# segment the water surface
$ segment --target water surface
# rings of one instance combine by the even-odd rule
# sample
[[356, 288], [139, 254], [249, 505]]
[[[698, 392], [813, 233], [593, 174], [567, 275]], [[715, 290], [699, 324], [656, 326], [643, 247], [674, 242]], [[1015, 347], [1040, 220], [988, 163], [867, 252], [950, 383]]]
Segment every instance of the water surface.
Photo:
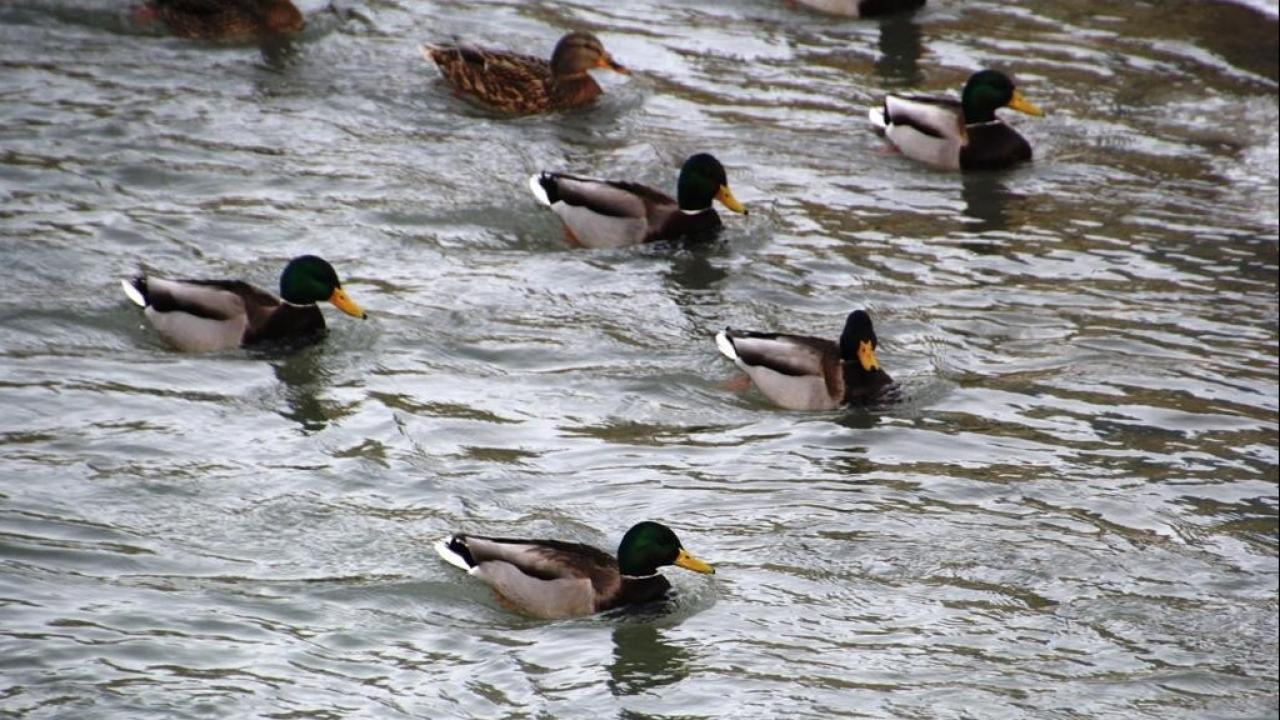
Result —
[[[12, 717], [472, 717], [1277, 718], [1277, 385], [1278, 85], [1276, 13], [1223, 3], [936, 2], [914, 16], [880, 21], [835, 20], [768, 1], [598, 3], [532, 0], [305, 5], [310, 29], [289, 48], [197, 45], [134, 28], [116, 2], [21, 0], [0, 6], [0, 529], [0, 710]], [[668, 568], [679, 599], [665, 616], [541, 622], [513, 616], [429, 550], [448, 531], [570, 538], [610, 548], [639, 519], [663, 520], [719, 572], [713, 579]], [[371, 318], [363, 323], [329, 310], [330, 336], [303, 352], [239, 351], [187, 357], [168, 351], [119, 291], [118, 279], [136, 273], [244, 278], [271, 288], [287, 258], [310, 251], [331, 259]], [[699, 150], [718, 155], [750, 217], [731, 216], [716, 243], [575, 252], [523, 184], [541, 168], [631, 178], [671, 190], [681, 160]], [[849, 310], [873, 313], [883, 364], [904, 386], [905, 402], [872, 412], [793, 413], [725, 385], [735, 374], [710, 340], [723, 325], [835, 335]], [[890, 90], [954, 91], [981, 66], [1009, 68], [1045, 118], [1010, 117], [1037, 150], [1032, 166], [960, 178], [892, 156], [866, 128], [865, 107]], [[508, 120], [451, 97], [416, 47], [455, 36], [545, 54], [565, 27], [592, 28], [634, 76], [602, 76], [608, 95], [587, 112]]]

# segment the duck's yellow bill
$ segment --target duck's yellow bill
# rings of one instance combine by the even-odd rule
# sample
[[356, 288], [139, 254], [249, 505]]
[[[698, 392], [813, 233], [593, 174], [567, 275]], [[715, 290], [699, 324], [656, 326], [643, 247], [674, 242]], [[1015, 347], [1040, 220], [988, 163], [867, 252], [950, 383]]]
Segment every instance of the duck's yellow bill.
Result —
[[871, 341], [867, 340], [859, 341], [857, 352], [857, 356], [860, 363], [864, 370], [869, 372], [880, 369]]
[[727, 185], [722, 185], [717, 192], [716, 199], [727, 208], [732, 211], [746, 215], [748, 212], [744, 206], [737, 200]]
[[605, 54], [598, 59], [597, 63], [597, 67], [611, 70], [618, 73], [627, 75], [631, 74], [630, 70], [613, 59], [611, 55]]
[[349, 315], [363, 319], [367, 319], [367, 314], [340, 288], [335, 288], [328, 300], [332, 304], [340, 310]]
[[1042, 110], [1026, 99], [1021, 92], [1015, 89], [1012, 97], [1007, 106], [1012, 109], [1034, 116], [1041, 116], [1044, 114]]
[[673, 564], [697, 572], [707, 574], [714, 574], [715, 570], [711, 565], [693, 556], [682, 548]]

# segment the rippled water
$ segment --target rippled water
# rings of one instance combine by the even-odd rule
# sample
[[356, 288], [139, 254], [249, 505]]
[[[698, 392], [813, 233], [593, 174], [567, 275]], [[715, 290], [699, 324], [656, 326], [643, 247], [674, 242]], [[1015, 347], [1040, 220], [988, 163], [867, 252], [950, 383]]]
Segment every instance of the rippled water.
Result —
[[[913, 18], [837, 21], [765, 0], [719, 2], [444, 1], [305, 7], [310, 29], [292, 48], [208, 47], [136, 30], [116, 2], [0, 5], [0, 406], [0, 714], [15, 717], [480, 717], [1277, 718], [1277, 372], [1278, 82], [1275, 14], [1214, 2], [935, 2]], [[506, 614], [482, 587], [436, 559], [428, 543], [451, 530], [570, 538], [610, 547], [637, 519], [661, 519], [720, 571], [713, 579], [668, 568], [680, 598], [669, 616], [540, 622]], [[118, 279], [140, 269], [169, 275], [242, 277], [270, 287], [287, 258], [310, 251], [331, 259], [372, 318], [362, 323], [331, 311], [327, 341], [297, 354], [253, 351], [187, 357], [167, 351], [119, 291]], [[538, 168], [630, 177], [670, 189], [682, 158], [699, 150], [717, 154], [751, 217], [732, 216], [719, 243], [600, 252], [571, 250], [522, 184]], [[1008, 173], [958, 177], [891, 156], [865, 126], [865, 106], [888, 90], [955, 91], [974, 67], [1010, 67], [1046, 118], [1011, 117], [1037, 150], [1036, 163]], [[710, 341], [724, 324], [833, 335], [853, 307], [873, 312], [883, 361], [909, 399], [882, 412], [793, 413], [725, 385], [735, 374]], [[634, 77], [602, 77], [608, 94], [595, 109], [563, 116], [505, 120], [451, 97], [416, 45], [453, 36], [545, 54], [565, 27], [593, 28]]]

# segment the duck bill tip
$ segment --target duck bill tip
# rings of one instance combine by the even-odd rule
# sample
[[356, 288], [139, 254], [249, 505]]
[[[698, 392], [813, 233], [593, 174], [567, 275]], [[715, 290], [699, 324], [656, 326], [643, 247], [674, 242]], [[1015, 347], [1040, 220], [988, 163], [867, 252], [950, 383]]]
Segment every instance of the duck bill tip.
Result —
[[1044, 111], [1030, 101], [1019, 91], [1015, 90], [1013, 97], [1008, 104], [1008, 108], [1034, 116], [1044, 116]]
[[736, 213], [747, 215], [749, 211], [736, 198], [728, 186], [721, 186], [716, 195], [716, 199], [728, 209]]
[[869, 372], [881, 369], [870, 341], [864, 341], [859, 343], [857, 354], [859, 363], [865, 371]]
[[707, 563], [697, 558], [682, 548], [674, 563], [676, 565], [692, 571], [704, 574], [715, 574], [714, 567]]
[[329, 302], [344, 313], [363, 320], [367, 319], [367, 313], [340, 288], [335, 288], [329, 298]]

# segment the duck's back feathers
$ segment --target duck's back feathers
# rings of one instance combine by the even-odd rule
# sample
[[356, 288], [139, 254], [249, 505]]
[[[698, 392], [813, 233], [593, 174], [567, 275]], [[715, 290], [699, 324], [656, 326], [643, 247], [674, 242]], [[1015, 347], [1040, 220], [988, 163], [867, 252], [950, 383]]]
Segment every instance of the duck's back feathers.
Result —
[[675, 200], [666, 194], [636, 183], [612, 181], [560, 173], [543, 172], [530, 179], [536, 196], [553, 209], [559, 204], [585, 208], [597, 214], [609, 217], [644, 219], [649, 213], [647, 205], [676, 205]]
[[240, 41], [262, 36], [288, 34], [300, 31], [304, 24], [304, 16], [290, 0], [151, 0], [151, 10], [174, 35], [184, 38], [226, 41]]
[[961, 100], [937, 97], [888, 95], [879, 107], [872, 108], [869, 115], [873, 127], [908, 157], [945, 169], [981, 170], [1002, 169], [1031, 159], [1031, 146], [1018, 132], [997, 117], [996, 110], [1007, 108], [1033, 115], [1043, 115], [1042, 111], [1026, 99], [1005, 74], [992, 70], [982, 70], [971, 75], [964, 87]]
[[314, 305], [291, 305], [272, 294], [242, 281], [185, 279], [177, 280], [140, 276], [122, 283], [128, 298], [145, 308], [145, 315], [166, 343], [177, 349], [192, 352], [204, 352], [232, 348], [274, 338], [307, 337], [323, 330], [325, 326], [322, 312]]
[[249, 328], [249, 315], [246, 305], [246, 297], [253, 297], [255, 289], [243, 283], [221, 283], [214, 281], [171, 280], [140, 276], [130, 281], [122, 281], [127, 297], [145, 308], [145, 315], [164, 341], [170, 346], [184, 351], [203, 352], [236, 347], [242, 343]]
[[889, 391], [894, 387], [891, 378], [880, 366], [875, 354], [877, 340], [869, 314], [864, 310], [855, 310], [848, 315], [839, 343], [821, 338], [791, 334], [745, 331], [727, 328], [716, 336], [717, 348], [741, 368], [764, 395], [783, 408], [797, 410], [829, 410], [848, 404], [871, 404], [895, 399]]
[[591, 103], [602, 92], [598, 83], [585, 72], [577, 76], [554, 78], [549, 61], [537, 57], [458, 44], [422, 46], [423, 56], [437, 64], [447, 84], [458, 94], [503, 111], [520, 115], [575, 108]]
[[281, 303], [278, 297], [240, 281], [203, 280], [191, 279], [173, 280], [151, 277], [140, 277], [135, 279], [133, 284], [146, 298], [147, 306], [161, 313], [180, 312], [215, 320], [223, 320], [245, 313], [248, 305], [253, 304], [273, 307]]
[[545, 172], [532, 176], [529, 185], [534, 195], [560, 217], [572, 242], [583, 247], [598, 248], [615, 248], [709, 232], [722, 226], [716, 210], [710, 208], [697, 212], [683, 212], [674, 198], [651, 187], [633, 182], [605, 180], [559, 173]]
[[550, 66], [545, 60], [527, 55], [497, 52], [461, 44], [457, 45], [423, 46], [424, 55], [438, 66], [445, 81], [457, 94], [475, 99], [494, 107], [518, 114], [537, 112], [544, 109], [549, 100], [548, 86], [551, 82]]
[[871, 119], [874, 126], [905, 155], [914, 159], [947, 169], [960, 169], [960, 154], [968, 141], [962, 108], [958, 102], [946, 98], [889, 95], [878, 109], [873, 109]]
[[617, 573], [616, 561], [610, 555], [589, 545], [552, 540], [536, 540], [512, 538], [498, 538], [459, 534], [452, 536], [453, 545], [465, 549], [465, 553], [460, 553], [472, 568], [494, 561], [506, 563], [515, 566], [527, 575], [540, 579], [583, 578]]
[[722, 353], [734, 361], [751, 379], [764, 395], [781, 407], [796, 410], [816, 410], [836, 408], [845, 402], [845, 392], [839, 346], [831, 341], [815, 337], [746, 331], [727, 328], [716, 336], [717, 345]]
[[884, 101], [884, 116], [887, 124], [896, 125], [905, 125], [917, 128], [920, 132], [935, 137], [955, 136], [963, 132], [964, 124], [963, 108], [959, 102], [951, 98], [917, 95], [888, 95]]
[[502, 603], [512, 609], [536, 617], [551, 619], [594, 613], [617, 605], [624, 584], [615, 559], [602, 551], [587, 545], [550, 540], [507, 539], [455, 534], [436, 544], [436, 551], [448, 562], [467, 571], [490, 585]]

